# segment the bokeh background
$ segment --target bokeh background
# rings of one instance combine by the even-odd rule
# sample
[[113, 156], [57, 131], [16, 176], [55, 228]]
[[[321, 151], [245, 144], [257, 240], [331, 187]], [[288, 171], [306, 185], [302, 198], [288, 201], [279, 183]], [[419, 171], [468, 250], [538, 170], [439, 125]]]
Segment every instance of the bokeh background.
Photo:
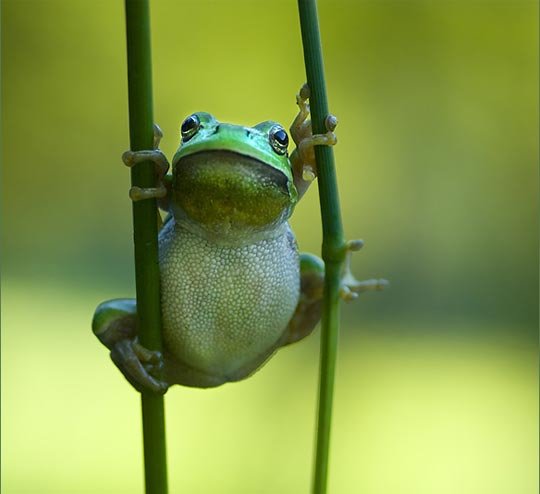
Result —
[[[344, 222], [349, 238], [365, 238], [366, 246], [353, 260], [357, 276], [390, 278], [391, 288], [344, 307], [332, 437], [330, 493], [395, 494], [532, 494], [537, 492], [538, 158], [538, 3], [531, 1], [323, 1], [319, 4], [330, 105], [340, 120], [336, 156]], [[100, 300], [134, 294], [129, 174], [119, 157], [128, 146], [127, 95], [123, 7], [121, 1], [3, 0], [2, 9], [2, 493], [137, 493], [143, 486], [139, 398], [118, 373], [89, 329], [93, 309]], [[294, 94], [305, 80], [296, 4], [292, 1], [155, 1], [152, 8], [155, 119], [165, 132], [162, 148], [170, 158], [178, 145], [180, 121], [194, 110], [208, 110], [222, 120], [250, 125], [269, 118], [288, 124], [296, 113]], [[311, 472], [318, 364], [318, 331], [309, 340], [281, 351], [251, 379], [210, 391], [174, 387], [166, 398], [171, 493], [308, 493]], [[302, 249], [319, 253], [321, 240], [317, 192], [314, 186], [296, 210], [292, 223]]]

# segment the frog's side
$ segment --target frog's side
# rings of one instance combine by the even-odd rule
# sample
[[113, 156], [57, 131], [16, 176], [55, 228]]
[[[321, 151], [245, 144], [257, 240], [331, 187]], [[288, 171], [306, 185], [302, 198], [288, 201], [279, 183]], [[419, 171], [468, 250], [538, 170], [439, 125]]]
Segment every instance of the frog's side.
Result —
[[[297, 202], [315, 177], [313, 145], [335, 145], [335, 119], [327, 119], [328, 133], [312, 136], [305, 86], [297, 99], [300, 111], [290, 129], [297, 148], [289, 157], [287, 153], [288, 138], [283, 128], [274, 122], [264, 122], [252, 128], [220, 123], [208, 113], [197, 113], [187, 118], [182, 125], [182, 143], [173, 160], [173, 175], [164, 177], [169, 164], [159, 150], [126, 153], [123, 160], [130, 166], [147, 159], [155, 161], [159, 186], [151, 189], [131, 188], [130, 195], [132, 200], [160, 197], [160, 205], [170, 213], [159, 236], [159, 253], [164, 353], [150, 351], [138, 344], [136, 304], [133, 299], [119, 299], [106, 302], [97, 307], [93, 322], [94, 333], [110, 350], [113, 361], [136, 388], [164, 392], [173, 383], [199, 387], [210, 387], [245, 378], [256, 370], [280, 347], [296, 341], [310, 334], [320, 318], [324, 269], [323, 261], [309, 254], [298, 254], [295, 239], [287, 221]], [[356, 281], [349, 272], [348, 265], [343, 278], [342, 298], [351, 299], [360, 291], [383, 288], [383, 280]], [[350, 251], [358, 247], [359, 243], [351, 243]]]

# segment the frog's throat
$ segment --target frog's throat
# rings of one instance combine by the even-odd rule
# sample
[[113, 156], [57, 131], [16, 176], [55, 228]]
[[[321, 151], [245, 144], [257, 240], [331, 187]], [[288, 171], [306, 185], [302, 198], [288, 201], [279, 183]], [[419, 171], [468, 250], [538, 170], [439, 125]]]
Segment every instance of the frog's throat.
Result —
[[264, 240], [270, 240], [279, 237], [287, 232], [290, 228], [288, 222], [284, 222], [272, 230], [250, 231], [241, 232], [241, 233], [225, 230], [218, 232], [210, 230], [188, 218], [183, 211], [175, 209], [173, 205], [173, 213], [175, 224], [214, 245], [229, 248], [235, 248], [255, 244]]
[[[231, 143], [225, 142], [215, 137], [219, 137], [217, 132], [202, 142], [194, 143], [188, 141], [187, 145], [183, 144], [175, 154], [172, 163], [174, 171], [182, 161], [193, 159], [200, 161], [206, 160], [213, 156], [218, 157], [224, 156], [235, 157], [236, 162], [250, 163], [254, 167], [260, 167], [265, 170], [264, 175], [285, 178], [285, 186], [291, 202], [295, 205], [298, 201], [298, 192], [295, 186], [290, 162], [287, 156], [279, 156], [271, 149], [263, 149], [254, 147], [253, 144], [247, 143], [236, 139]], [[256, 135], [256, 132], [250, 132], [249, 135]]]
[[287, 177], [280, 171], [254, 158], [229, 151], [202, 151], [181, 158], [176, 164], [173, 174], [173, 213], [177, 222], [194, 233], [211, 241], [227, 245], [239, 245], [279, 235], [294, 207], [295, 201], [289, 194]]

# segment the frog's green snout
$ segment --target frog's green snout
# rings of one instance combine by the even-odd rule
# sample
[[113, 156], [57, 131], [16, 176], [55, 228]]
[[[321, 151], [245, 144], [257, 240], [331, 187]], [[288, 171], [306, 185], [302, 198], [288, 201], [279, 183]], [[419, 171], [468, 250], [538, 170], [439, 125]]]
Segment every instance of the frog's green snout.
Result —
[[287, 178], [284, 173], [256, 159], [231, 151], [221, 150], [217, 151], [203, 151], [182, 157], [176, 164], [173, 176], [174, 199], [175, 205], [181, 208], [191, 220], [217, 233], [223, 228], [240, 232], [253, 229], [260, 230], [284, 222], [291, 214], [293, 203], [289, 191]]

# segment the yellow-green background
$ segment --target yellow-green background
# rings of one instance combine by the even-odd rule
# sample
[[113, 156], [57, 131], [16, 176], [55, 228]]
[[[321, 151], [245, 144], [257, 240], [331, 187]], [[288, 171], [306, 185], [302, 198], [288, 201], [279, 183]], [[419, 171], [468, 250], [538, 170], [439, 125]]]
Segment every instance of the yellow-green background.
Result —
[[[392, 288], [345, 307], [337, 376], [331, 459], [330, 492], [372, 494], [536, 494], [537, 470], [538, 177], [538, 6], [533, 1], [324, 1], [319, 6], [330, 104], [340, 121], [335, 152], [346, 235], [366, 239], [366, 247], [353, 261], [358, 277], [387, 277]], [[117, 371], [89, 329], [94, 306], [103, 299], [134, 294], [128, 171], [119, 160], [128, 143], [126, 76], [123, 8], [121, 1], [8, 1], [2, 1], [2, 493], [128, 493], [143, 492], [139, 400]], [[295, 1], [153, 1], [152, 6], [155, 117], [166, 135], [161, 146], [169, 157], [177, 146], [180, 121], [193, 110], [208, 110], [222, 120], [250, 125], [269, 118], [287, 124], [295, 115], [294, 95], [305, 77]], [[307, 341], [280, 352], [251, 380], [208, 391], [174, 387], [166, 396], [171, 493], [308, 493], [312, 455], [319, 332]], [[321, 239], [315, 186], [298, 207], [292, 222], [302, 249], [318, 252]]]

